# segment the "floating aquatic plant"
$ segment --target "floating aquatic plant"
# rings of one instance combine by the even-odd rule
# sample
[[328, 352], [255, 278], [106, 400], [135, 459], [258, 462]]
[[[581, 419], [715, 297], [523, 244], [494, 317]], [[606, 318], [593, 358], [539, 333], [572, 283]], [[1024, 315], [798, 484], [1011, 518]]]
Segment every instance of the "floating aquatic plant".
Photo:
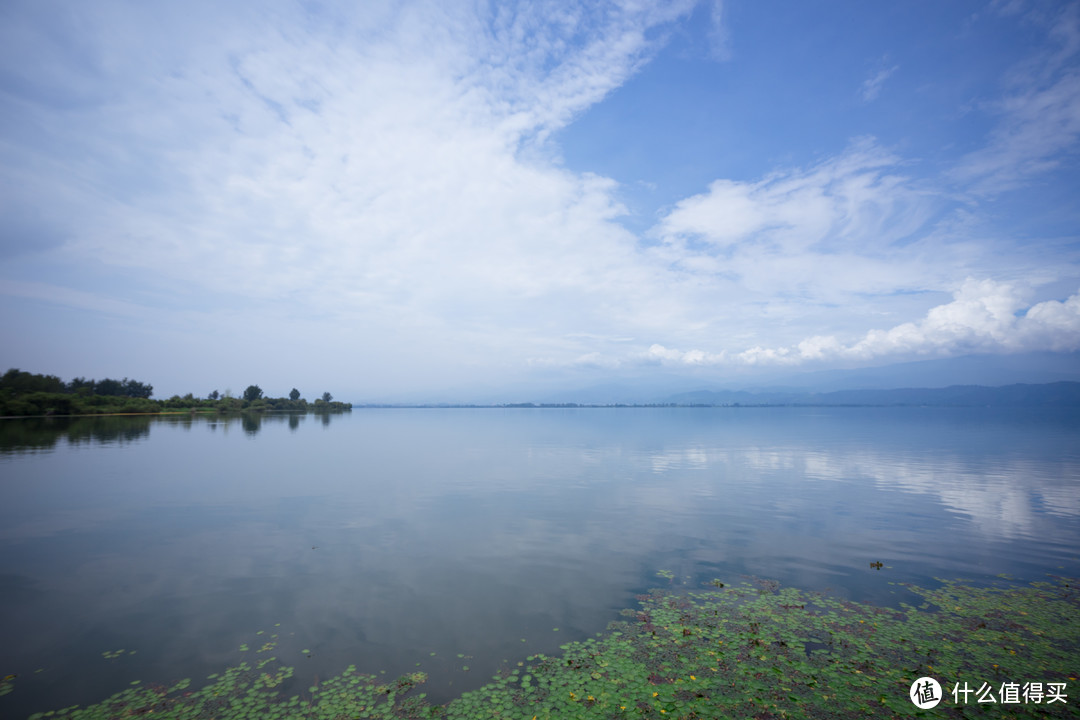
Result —
[[940, 718], [1007, 714], [1011, 717], [1070, 717], [1079, 698], [1000, 705], [956, 702], [949, 691], [957, 683], [1002, 685], [1008, 683], [1062, 683], [1075, 694], [1080, 662], [1080, 596], [1073, 580], [1057, 579], [1051, 582], [983, 588], [948, 581], [936, 589], [908, 588], [925, 602], [891, 609], [800, 591], [767, 580], [688, 593], [656, 590], [640, 597], [640, 607], [628, 611], [600, 637], [563, 645], [561, 656], [531, 655], [516, 667], [503, 669], [487, 684], [442, 706], [432, 705], [416, 690], [428, 677], [420, 671], [389, 681], [348, 668], [339, 676], [316, 683], [291, 696], [281, 690], [294, 671], [270, 656], [253, 667], [246, 662], [208, 678], [206, 686], [192, 691], [187, 680], [172, 686], [140, 684], [88, 708], [67, 708], [51, 716], [90, 720], [148, 715], [177, 720], [267, 718], [271, 720], [369, 718], [505, 719], [510, 718], [681, 718], [912, 717], [924, 715], [908, 698], [911, 682], [926, 675], [941, 681], [944, 701], [930, 713]]

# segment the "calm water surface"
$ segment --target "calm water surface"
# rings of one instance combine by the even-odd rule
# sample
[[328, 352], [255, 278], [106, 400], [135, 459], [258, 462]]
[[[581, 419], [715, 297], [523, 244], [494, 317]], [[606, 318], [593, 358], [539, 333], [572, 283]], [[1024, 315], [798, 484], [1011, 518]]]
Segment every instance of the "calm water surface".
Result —
[[[393, 676], [421, 668], [429, 673], [428, 696], [438, 703], [485, 682], [502, 665], [600, 631], [644, 589], [669, 583], [694, 586], [713, 578], [736, 583], [748, 574], [885, 605], [906, 600], [900, 581], [933, 585], [935, 576], [991, 582], [1003, 572], [1025, 582], [1051, 574], [1080, 575], [1080, 419], [1075, 412], [923, 408], [686, 409], [466, 410], [364, 410], [324, 417], [0, 420], [0, 676], [17, 672], [15, 692], [0, 698], [1, 717], [98, 701], [136, 680], [160, 682], [203, 677], [255, 654], [264, 631], [281, 635], [275, 655], [297, 668], [297, 687], [341, 672], [347, 664]], [[109, 660], [103, 651], [137, 650]]]

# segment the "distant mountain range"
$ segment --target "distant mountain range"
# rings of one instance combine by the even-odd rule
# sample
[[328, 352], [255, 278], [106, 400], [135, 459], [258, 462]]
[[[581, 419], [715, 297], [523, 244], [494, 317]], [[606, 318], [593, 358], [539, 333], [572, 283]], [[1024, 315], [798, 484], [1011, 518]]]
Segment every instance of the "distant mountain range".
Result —
[[[895, 393], [907, 393], [913, 404], [923, 404], [922, 398], [955, 397], [957, 402], [978, 404], [976, 386], [983, 391], [1023, 384], [1030, 386], [1055, 385], [1049, 394], [1070, 392], [1063, 383], [1080, 383], [1080, 352], [1063, 353], [1020, 353], [1008, 355], [974, 355], [891, 364], [882, 366], [806, 371], [776, 369], [766, 372], [740, 374], [732, 372], [725, 378], [683, 375], [658, 370], [633, 376], [611, 377], [602, 382], [559, 391], [514, 393], [519, 399], [542, 403], [617, 404], [648, 404], [689, 401], [705, 403], [752, 403], [785, 404], [789, 402], [808, 402], [808, 396], [842, 404], [852, 401], [858, 404], [903, 403]], [[882, 395], [834, 396], [841, 391], [868, 393], [873, 390], [894, 391]], [[876, 397], [874, 401], [852, 399]]]
[[713, 390], [701, 390], [674, 394], [666, 397], [647, 400], [600, 399], [596, 398], [574, 402], [456, 403], [358, 403], [356, 407], [504, 407], [527, 408], [576, 407], [706, 406], [710, 407], [813, 406], [890, 406], [1074, 408], [1080, 412], [1080, 382], [1062, 381], [1043, 384], [1015, 384], [997, 387], [973, 385], [957, 385], [941, 388], [864, 389], [826, 392]]
[[900, 406], [996, 406], [1000, 407], [1041, 406], [1080, 407], [1080, 382], [1065, 381], [1038, 385], [1018, 384], [995, 387], [972, 385], [956, 385], [943, 388], [921, 388], [845, 390], [821, 393], [793, 392], [701, 391], [679, 393], [668, 397], [665, 402], [681, 405], [763, 405]]
[[1076, 405], [1080, 380], [1080, 352], [1054, 353], [1043, 352], [1000, 355], [973, 355], [876, 366], [809, 371], [779, 368], [752, 372], [735, 370], [686, 372], [663, 367], [620, 372], [580, 373], [574, 376], [500, 386], [468, 387], [435, 393], [423, 391], [381, 396], [358, 392], [350, 393], [355, 405], [376, 404], [411, 406], [428, 405], [465, 405], [492, 406], [510, 403], [599, 405], [706, 404], [962, 405]]

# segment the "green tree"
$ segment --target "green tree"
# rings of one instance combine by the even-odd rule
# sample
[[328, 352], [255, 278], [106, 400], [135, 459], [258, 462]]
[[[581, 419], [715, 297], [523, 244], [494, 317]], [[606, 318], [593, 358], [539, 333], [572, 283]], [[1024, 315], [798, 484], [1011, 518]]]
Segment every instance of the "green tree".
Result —
[[331, 402], [332, 400], [332, 396], [330, 392], [324, 392], [322, 395], [322, 400], [327, 403]]
[[256, 385], [250, 385], [245, 390], [243, 394], [243, 399], [250, 402], [254, 402], [262, 397], [263, 393], [262, 389]]
[[105, 396], [122, 396], [124, 392], [125, 381], [106, 378], [96, 383], [95, 394]]
[[88, 380], [84, 377], [75, 377], [67, 385], [69, 393], [77, 393], [85, 395], [90, 395], [95, 394], [95, 380]]
[[214, 391], [208, 395], [209, 399], [214, 401], [218, 400], [220, 396], [218, 391], [214, 389]]
[[122, 394], [128, 397], [143, 398], [150, 398], [153, 393], [153, 389], [151, 385], [134, 380], [130, 380], [125, 378], [123, 382], [123, 387]]
[[68, 391], [66, 385], [58, 376], [34, 374], [13, 368], [6, 372], [0, 380], [0, 389], [10, 390], [16, 396], [26, 393], [44, 392], [49, 393], [63, 393]]
[[289, 396], [290, 400], [295, 402], [295, 401], [299, 400], [300, 396], [300, 392], [295, 387], [290, 391]]

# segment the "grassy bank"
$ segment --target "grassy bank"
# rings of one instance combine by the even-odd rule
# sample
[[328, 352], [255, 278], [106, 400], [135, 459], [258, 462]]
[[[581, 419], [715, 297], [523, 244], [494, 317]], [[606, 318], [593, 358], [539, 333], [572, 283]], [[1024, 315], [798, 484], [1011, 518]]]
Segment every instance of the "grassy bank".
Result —
[[[208, 679], [208, 684], [194, 690], [187, 679], [172, 686], [138, 685], [99, 704], [32, 716], [101, 720], [145, 716], [182, 719], [303, 718], [731, 718], [964, 717], [1074, 717], [1080, 657], [1080, 596], [1073, 581], [1059, 579], [1034, 585], [981, 588], [950, 582], [937, 589], [909, 588], [924, 600], [920, 605], [889, 609], [783, 588], [766, 581], [689, 593], [654, 591], [599, 637], [565, 645], [561, 656], [532, 655], [494, 678], [491, 682], [442, 706], [429, 705], [422, 694], [423, 672], [389, 682], [348, 667], [343, 674], [291, 695], [280, 692], [294, 671], [275, 656], [276, 635], [256, 649], [241, 648], [253, 658]], [[933, 710], [919, 711], [907, 696], [913, 680], [923, 676], [937, 678], [945, 700]], [[1011, 684], [1041, 683], [1041, 702], [1019, 696], [1017, 703], [1002, 704]], [[957, 682], [977, 690], [986, 683], [997, 703], [979, 703], [975, 692], [957, 704], [951, 692]], [[1058, 687], [1066, 702], [1047, 701]]]

